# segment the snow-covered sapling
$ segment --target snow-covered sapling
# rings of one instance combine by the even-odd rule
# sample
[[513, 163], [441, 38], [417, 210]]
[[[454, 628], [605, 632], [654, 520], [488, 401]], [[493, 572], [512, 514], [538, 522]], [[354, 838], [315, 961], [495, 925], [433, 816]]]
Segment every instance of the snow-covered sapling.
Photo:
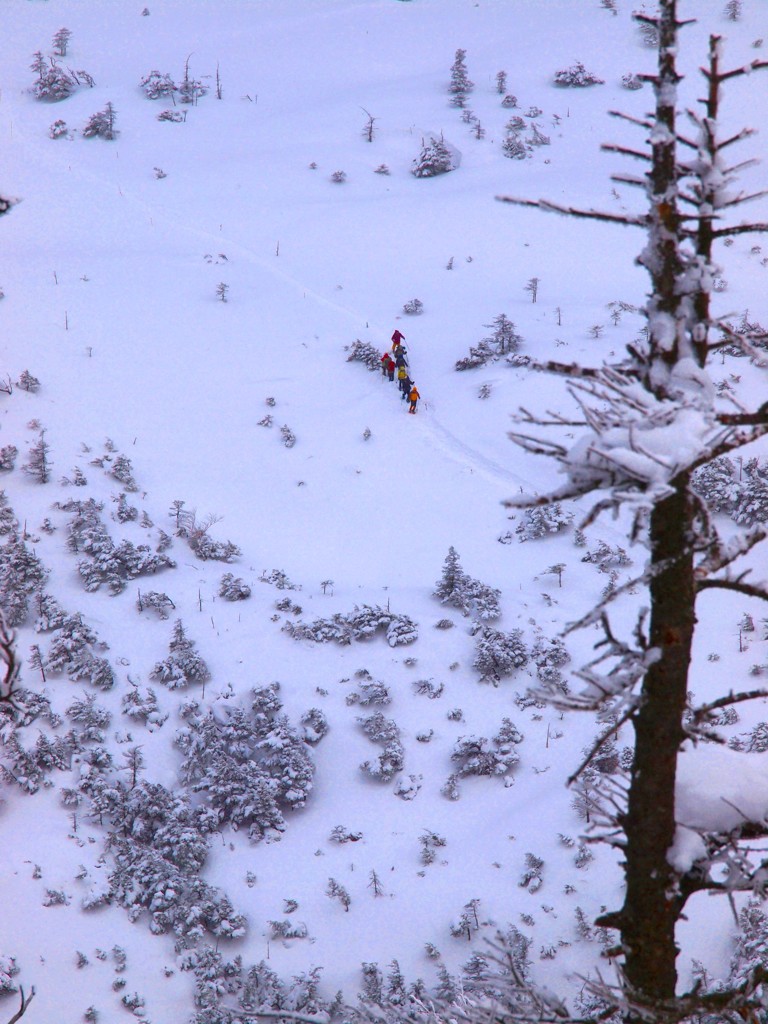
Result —
[[61, 28], [54, 34], [52, 41], [52, 46], [57, 56], [63, 57], [67, 55], [68, 44], [73, 32], [66, 28]]
[[86, 138], [99, 137], [110, 141], [115, 139], [119, 133], [115, 126], [116, 118], [116, 111], [112, 103], [108, 102], [103, 110], [91, 115], [85, 126], [82, 130], [82, 135]]
[[40, 381], [27, 370], [23, 370], [16, 382], [18, 387], [28, 392], [37, 392], [40, 387]]
[[561, 87], [573, 87], [578, 88], [590, 86], [596, 84], [604, 84], [604, 81], [586, 69], [582, 62], [577, 62], [568, 68], [556, 72], [554, 76], [554, 84]]
[[167, 658], [163, 661], [157, 662], [150, 673], [150, 677], [159, 681], [171, 689], [183, 688], [194, 682], [205, 682], [212, 677], [205, 662], [195, 650], [195, 642], [187, 636], [180, 618], [174, 625]]
[[449, 149], [442, 136], [429, 136], [422, 139], [422, 146], [419, 156], [413, 161], [411, 171], [413, 175], [419, 178], [428, 178], [436, 176], [452, 171], [457, 165], [455, 154]]
[[474, 88], [474, 84], [468, 77], [466, 65], [466, 49], [456, 49], [455, 58], [451, 70], [451, 77], [449, 87], [449, 92], [452, 97], [451, 103], [459, 108], [464, 107], [467, 95]]
[[50, 446], [45, 439], [46, 430], [41, 430], [38, 440], [30, 447], [27, 461], [23, 467], [25, 472], [38, 482], [44, 484], [49, 482], [52, 465], [50, 454], [51, 450]]
[[450, 932], [454, 937], [461, 938], [466, 937], [469, 942], [471, 940], [473, 932], [479, 930], [480, 925], [478, 911], [480, 903], [479, 899], [475, 898], [465, 904], [459, 916], [450, 924]]
[[248, 599], [251, 595], [251, 588], [246, 584], [242, 578], [236, 577], [231, 573], [227, 573], [223, 575], [219, 585], [219, 596], [228, 601], [238, 601]]
[[522, 874], [519, 882], [519, 886], [527, 889], [529, 893], [535, 893], [540, 889], [543, 883], [543, 874], [544, 860], [529, 852], [525, 855], [525, 869]]
[[540, 280], [538, 277], [531, 277], [523, 288], [530, 294], [532, 303], [536, 303], [537, 299], [538, 291]]
[[172, 96], [179, 89], [169, 74], [166, 73], [162, 74], [157, 70], [152, 70], [141, 79], [140, 84], [147, 97], [154, 100], [163, 97]]
[[334, 183], [345, 183], [347, 179], [347, 175], [345, 171], [341, 170], [335, 170], [330, 176], [330, 181]]
[[339, 902], [347, 913], [352, 902], [349, 892], [333, 878], [329, 878], [326, 893], [330, 898], [335, 899]]
[[523, 520], [515, 529], [518, 539], [522, 542], [534, 539], [539, 539], [550, 534], [557, 533], [569, 527], [573, 521], [574, 515], [570, 510], [564, 510], [559, 502], [553, 502], [546, 505], [528, 508], [524, 510]]
[[507, 72], [503, 70], [500, 70], [495, 77], [497, 92], [501, 95], [506, 95]]

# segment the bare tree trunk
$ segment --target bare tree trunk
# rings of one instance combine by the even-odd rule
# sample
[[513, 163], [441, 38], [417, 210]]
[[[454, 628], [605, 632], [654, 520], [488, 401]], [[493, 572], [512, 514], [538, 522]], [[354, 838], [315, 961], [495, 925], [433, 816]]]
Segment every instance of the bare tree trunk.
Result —
[[649, 643], [660, 655], [646, 673], [634, 722], [636, 740], [626, 820], [625, 901], [618, 918], [625, 952], [625, 973], [632, 987], [653, 998], [668, 999], [675, 997], [677, 948], [674, 929], [683, 903], [675, 895], [679, 878], [667, 859], [675, 834], [675, 787], [678, 752], [684, 737], [682, 725], [686, 702], [691, 647], [695, 623], [693, 557], [690, 544], [692, 513], [687, 474], [677, 480], [675, 493], [654, 507], [650, 523], [651, 565], [665, 567], [650, 582], [651, 614]]

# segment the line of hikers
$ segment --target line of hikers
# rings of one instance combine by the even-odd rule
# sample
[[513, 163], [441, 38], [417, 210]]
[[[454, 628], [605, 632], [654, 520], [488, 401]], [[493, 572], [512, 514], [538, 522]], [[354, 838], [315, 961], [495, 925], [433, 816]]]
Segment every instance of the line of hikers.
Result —
[[417, 405], [420, 395], [414, 383], [409, 376], [408, 367], [407, 352], [403, 344], [405, 336], [396, 328], [391, 339], [392, 343], [391, 350], [384, 353], [381, 358], [382, 374], [391, 381], [397, 379], [402, 399], [409, 402], [408, 413], [415, 414]]

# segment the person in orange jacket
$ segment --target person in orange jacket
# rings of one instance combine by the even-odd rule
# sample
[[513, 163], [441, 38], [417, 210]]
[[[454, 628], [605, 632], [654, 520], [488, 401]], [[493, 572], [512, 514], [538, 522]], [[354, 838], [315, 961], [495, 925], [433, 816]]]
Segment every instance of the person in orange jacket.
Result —
[[412, 384], [411, 390], [409, 391], [408, 398], [410, 405], [408, 412], [411, 414], [415, 414], [416, 410], [416, 406], [420, 396], [415, 384]]

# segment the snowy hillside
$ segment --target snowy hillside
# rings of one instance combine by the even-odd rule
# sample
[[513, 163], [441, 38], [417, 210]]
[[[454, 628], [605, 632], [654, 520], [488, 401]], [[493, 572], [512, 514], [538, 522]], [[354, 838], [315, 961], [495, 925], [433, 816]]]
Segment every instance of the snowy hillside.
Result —
[[[513, 413], [569, 410], [565, 387], [526, 368], [525, 356], [594, 365], [618, 355], [642, 331], [647, 276], [634, 263], [643, 233], [500, 204], [498, 195], [526, 196], [616, 212], [642, 209], [642, 194], [609, 178], [639, 168], [599, 145], [642, 146], [644, 133], [607, 111], [643, 117], [653, 104], [649, 88], [627, 89], [621, 80], [655, 66], [626, 0], [217, 0], [148, 0], [5, 0], [0, 38], [0, 194], [20, 200], [1, 221], [0, 602], [14, 624], [30, 721], [18, 731], [3, 717], [0, 989], [36, 986], [26, 1021], [188, 1021], [231, 1021], [219, 1006], [325, 1010], [340, 989], [348, 1004], [382, 972], [391, 992], [422, 977], [427, 988], [472, 982], [471, 956], [513, 928], [537, 976], [558, 987], [603, 965], [611, 937], [589, 923], [620, 900], [621, 871], [607, 849], [584, 844], [587, 823], [566, 781], [601, 728], [591, 715], [565, 715], [525, 695], [544, 673], [567, 675], [593, 654], [590, 630], [559, 636], [605, 592], [642, 572], [643, 548], [630, 547], [622, 521], [600, 520], [582, 536], [578, 504], [540, 521], [501, 504], [514, 493], [547, 493], [560, 482], [554, 466], [509, 442]], [[750, 671], [768, 662], [760, 609], [741, 596], [706, 597], [694, 675], [697, 697], [746, 684]], [[752, 61], [766, 28], [762, 3], [744, 0], [741, 20], [726, 20], [722, 0], [686, 4], [684, 105], [695, 106], [709, 33], [723, 33], [730, 65]], [[716, 313], [768, 324], [766, 242], [745, 234], [722, 247]], [[696, 957], [716, 976], [728, 972], [733, 930], [728, 905], [698, 898], [683, 936], [682, 973]], [[765, 80], [728, 93], [725, 131], [760, 130], [740, 157], [762, 153], [768, 120]], [[349, 355], [388, 351], [395, 328], [405, 335], [410, 374], [422, 397], [415, 415], [380, 371]], [[762, 379], [745, 360], [726, 355], [711, 372], [720, 389], [754, 398]], [[516, 328], [512, 348], [460, 373], [454, 367], [494, 333], [502, 314]], [[411, 173], [430, 136], [450, 146], [455, 169], [431, 178]], [[604, 82], [585, 88], [556, 87], [554, 74], [579, 62]], [[464, 108], [451, 102], [451, 67], [463, 49], [469, 80]], [[748, 733], [765, 715], [764, 701], [723, 725], [731, 738]], [[92, 115], [114, 108], [114, 138], [83, 136]], [[616, 615], [629, 629], [644, 594], [632, 592]], [[765, 180], [765, 164], [745, 170], [740, 184], [755, 192]], [[35, 97], [50, 74], [65, 98]], [[11, 1016], [19, 996], [2, 994], [0, 1015]], [[768, 202], [757, 200], [749, 215], [768, 222]], [[510, 138], [522, 144], [522, 159], [508, 158]]]

